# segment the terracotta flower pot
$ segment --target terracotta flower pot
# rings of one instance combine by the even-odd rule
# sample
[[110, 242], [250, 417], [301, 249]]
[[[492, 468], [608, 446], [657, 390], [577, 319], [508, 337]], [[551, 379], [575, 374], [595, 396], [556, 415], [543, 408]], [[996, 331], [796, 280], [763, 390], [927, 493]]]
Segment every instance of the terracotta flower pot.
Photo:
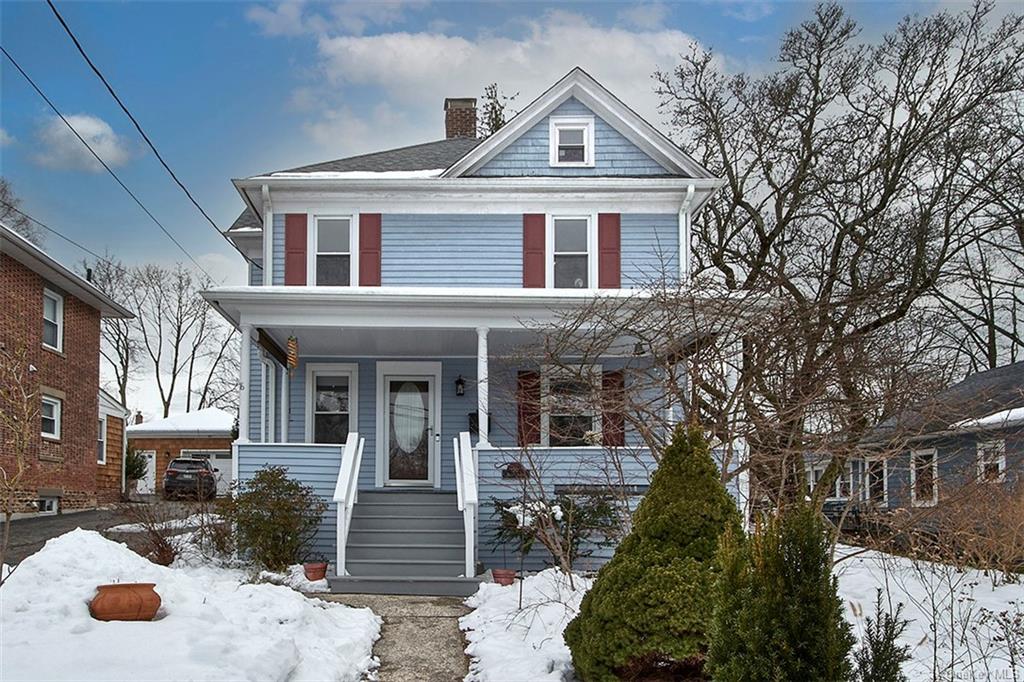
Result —
[[306, 562], [303, 567], [306, 579], [313, 582], [321, 580], [325, 578], [328, 566], [328, 562]]
[[496, 583], [507, 586], [512, 585], [515, 581], [516, 573], [516, 569], [492, 569], [492, 575]]
[[90, 603], [90, 612], [93, 618], [105, 621], [151, 621], [156, 614], [161, 604], [161, 597], [154, 591], [155, 583], [121, 583], [97, 586], [97, 594]]

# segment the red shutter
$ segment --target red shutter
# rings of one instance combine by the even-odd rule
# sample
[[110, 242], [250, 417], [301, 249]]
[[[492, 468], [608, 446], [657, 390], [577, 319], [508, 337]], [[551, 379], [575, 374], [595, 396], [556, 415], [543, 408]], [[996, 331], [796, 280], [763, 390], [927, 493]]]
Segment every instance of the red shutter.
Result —
[[625, 446], [625, 422], [623, 413], [625, 398], [624, 373], [620, 370], [604, 372], [602, 379], [602, 441], [604, 446]]
[[621, 243], [620, 214], [614, 213], [603, 213], [598, 215], [598, 288], [616, 289], [621, 287]]
[[546, 267], [545, 248], [546, 237], [545, 214], [523, 214], [523, 288], [544, 288]]
[[381, 286], [381, 230], [382, 218], [381, 214], [359, 214], [359, 286]]
[[285, 275], [284, 280], [286, 285], [303, 286], [307, 284], [307, 214], [285, 214], [285, 250], [284, 259]]
[[541, 385], [539, 372], [533, 371], [519, 371], [517, 378], [517, 402], [518, 412], [517, 429], [519, 446], [523, 446], [540, 443], [540, 417]]

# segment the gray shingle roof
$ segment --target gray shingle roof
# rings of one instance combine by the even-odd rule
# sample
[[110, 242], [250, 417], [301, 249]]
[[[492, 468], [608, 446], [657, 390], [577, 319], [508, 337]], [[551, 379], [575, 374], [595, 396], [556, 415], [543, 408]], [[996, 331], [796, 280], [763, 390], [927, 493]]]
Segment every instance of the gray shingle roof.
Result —
[[370, 172], [427, 170], [447, 168], [483, 141], [481, 138], [453, 138], [323, 162], [274, 172], [282, 173], [366, 171]]
[[262, 220], [252, 209], [247, 207], [242, 212], [227, 230], [232, 231], [247, 228], [257, 228], [262, 229]]

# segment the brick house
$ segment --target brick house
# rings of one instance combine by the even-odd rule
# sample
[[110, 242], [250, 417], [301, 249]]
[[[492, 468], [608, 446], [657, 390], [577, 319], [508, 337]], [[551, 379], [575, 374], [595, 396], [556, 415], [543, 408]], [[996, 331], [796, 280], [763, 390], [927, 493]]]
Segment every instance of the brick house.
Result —
[[[94, 507], [97, 503], [99, 386], [100, 324], [103, 317], [131, 318], [132, 314], [87, 281], [0, 222], [0, 347], [11, 353], [25, 352], [30, 380], [29, 391], [38, 395], [41, 429], [29, 452], [27, 475], [19, 498], [23, 505], [20, 512], [49, 512]], [[14, 467], [14, 457], [7, 434], [3, 434], [0, 466]]]
[[149, 422], [141, 422], [141, 415], [137, 415], [136, 423], [129, 425], [126, 430], [128, 449], [141, 452], [147, 459], [147, 475], [138, 485], [138, 492], [145, 494], [162, 494], [164, 472], [171, 461], [180, 456], [209, 458], [217, 470], [217, 485], [218, 493], [226, 492], [232, 480], [233, 464], [232, 443], [234, 439], [234, 415], [217, 408], [206, 408]]
[[114, 503], [120, 501], [125, 488], [126, 427], [130, 413], [115, 397], [100, 388], [97, 435], [97, 456], [96, 485], [97, 499], [100, 504]]

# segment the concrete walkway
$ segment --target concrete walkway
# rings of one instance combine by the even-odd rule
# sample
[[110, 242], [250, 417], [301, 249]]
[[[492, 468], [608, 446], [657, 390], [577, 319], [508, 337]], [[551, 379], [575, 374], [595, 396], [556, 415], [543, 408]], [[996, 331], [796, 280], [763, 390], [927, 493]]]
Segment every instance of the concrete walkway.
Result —
[[462, 681], [468, 671], [468, 661], [464, 653], [465, 642], [457, 620], [469, 612], [460, 598], [395, 595], [354, 595], [332, 594], [318, 596], [323, 599], [357, 607], [368, 607], [383, 618], [382, 635], [373, 649], [381, 662], [377, 678], [382, 682]]

